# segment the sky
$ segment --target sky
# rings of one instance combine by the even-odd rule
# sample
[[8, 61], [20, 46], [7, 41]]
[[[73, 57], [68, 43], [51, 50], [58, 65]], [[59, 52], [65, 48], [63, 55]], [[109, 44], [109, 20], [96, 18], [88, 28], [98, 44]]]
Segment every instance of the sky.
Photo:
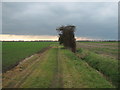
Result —
[[118, 39], [118, 3], [116, 2], [3, 2], [2, 5], [2, 35], [6, 35], [6, 37], [11, 35], [25, 36], [37, 36], [40, 38], [39, 36], [45, 36], [43, 37], [49, 36], [54, 37], [52, 36], [57, 36], [57, 33], [56, 28], [62, 25], [75, 25], [76, 27], [75, 35], [79, 38], [94, 39]]

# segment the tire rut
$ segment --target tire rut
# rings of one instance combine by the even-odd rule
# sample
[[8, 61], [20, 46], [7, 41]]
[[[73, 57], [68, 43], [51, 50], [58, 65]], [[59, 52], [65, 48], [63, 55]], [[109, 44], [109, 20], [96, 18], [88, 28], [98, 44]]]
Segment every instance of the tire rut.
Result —
[[[7, 80], [2, 82], [6, 85], [3, 85], [3, 89], [5, 87], [9, 88], [7, 87], [19, 87], [27, 78], [34, 70], [35, 68], [36, 67], [32, 68], [35, 64], [38, 64], [37, 63], [40, 59], [39, 60], [40, 56], [46, 55], [44, 54], [48, 52], [47, 51], [52, 47], [50, 47], [41, 52], [37, 53], [37, 58], [33, 59], [31, 63], [33, 64], [26, 66], [26, 69], [22, 70], [24, 71], [18, 72], [18, 74], [16, 76], [12, 75], [14, 76], [10, 78]], [[9, 71], [6, 73], [5, 72], [3, 77], [7, 74], [11, 73], [15, 73], [16, 70], [13, 70], [17, 68], [15, 68], [13, 68], [13, 69]], [[20, 77], [21, 77], [17, 82], [16, 78]], [[22, 65], [18, 65], [19, 67]], [[27, 63], [27, 62], [28, 61], [24, 62]], [[25, 63], [20, 63], [23, 64]], [[38, 65], [36, 65], [36, 66], [37, 66]], [[17, 66], [16, 65], [16, 67], [17, 67]], [[11, 84], [11, 82], [12, 82], [12, 83]], [[14, 82], [14, 83], [13, 84], [13, 82]]]
[[63, 81], [62, 68], [59, 54], [59, 47], [57, 47], [57, 51], [56, 60], [57, 58], [56, 67], [57, 65], [54, 77], [50, 86], [52, 86], [49, 88], [62, 88], [63, 86]]

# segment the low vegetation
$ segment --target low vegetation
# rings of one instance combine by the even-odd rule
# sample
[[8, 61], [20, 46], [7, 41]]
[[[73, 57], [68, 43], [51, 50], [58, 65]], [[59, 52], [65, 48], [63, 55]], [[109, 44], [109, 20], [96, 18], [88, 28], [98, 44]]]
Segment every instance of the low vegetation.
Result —
[[2, 42], [2, 66], [3, 64], [2, 68], [3, 72], [14, 66], [19, 62], [25, 58], [30, 56], [31, 55], [36, 53], [44, 48], [48, 47], [52, 42]]
[[[118, 60], [117, 59], [106, 56], [104, 56], [100, 54], [94, 52], [94, 50], [89, 50], [87, 46], [86, 50], [85, 47], [83, 49], [82, 47], [78, 49], [77, 56], [81, 58], [81, 59], [85, 61], [91, 66], [95, 69], [102, 73], [103, 75], [115, 85], [117, 86], [119, 82], [119, 78], [118, 80], [119, 77], [118, 66]], [[94, 43], [92, 47], [96, 48], [94, 46], [94, 45]], [[97, 51], [100, 52], [100, 50]], [[106, 43], [101, 43], [104, 44]]]
[[57, 67], [57, 61], [56, 57], [57, 53], [57, 49], [55, 49], [57, 48], [51, 49], [41, 58], [42, 60], [37, 62], [36, 65], [33, 66], [37, 68], [31, 73], [33, 74], [29, 74], [31, 75], [26, 79], [24, 83], [22, 83], [20, 87], [27, 88], [33, 88], [33, 87], [37, 88], [41, 87], [42, 88], [47, 88], [52, 86], [52, 83], [51, 83], [54, 78], [54, 75], [56, 71]]
[[[74, 53], [70, 51], [72, 50], [66, 49], [62, 46], [57, 44], [54, 42], [3, 42], [3, 56], [5, 57], [2, 59], [7, 61], [3, 61], [4, 68], [5, 68], [14, 64], [19, 61], [21, 61], [21, 62], [18, 66], [15, 67], [11, 70], [9, 72], [3, 73], [3, 88], [116, 88], [119, 81], [118, 79], [119, 75], [118, 70], [118, 61], [117, 59], [102, 55], [95, 52], [87, 48], [83, 47], [79, 44], [77, 44], [77, 51], [78, 52]], [[29, 56], [32, 55], [32, 57], [30, 57], [24, 61], [22, 61], [21, 59]], [[49, 47], [50, 45], [50, 48], [48, 48], [41, 53], [40, 51], [44, 48]], [[106, 43], [102, 43], [100, 44], [104, 44]], [[91, 47], [94, 48], [96, 47]], [[17, 58], [19, 57], [20, 59]]]
[[94, 69], [91, 67], [85, 62], [75, 56], [74, 54], [67, 50], [61, 50], [61, 57], [63, 69], [63, 78], [64, 86], [68, 88], [102, 88], [100, 87], [105, 88], [113, 88], [114, 86], [107, 81], [105, 77], [104, 77]]
[[118, 46], [118, 42], [77, 42], [77, 48], [83, 48], [85, 50], [91, 51], [97, 54], [107, 57], [118, 60], [118, 49], [119, 51]]

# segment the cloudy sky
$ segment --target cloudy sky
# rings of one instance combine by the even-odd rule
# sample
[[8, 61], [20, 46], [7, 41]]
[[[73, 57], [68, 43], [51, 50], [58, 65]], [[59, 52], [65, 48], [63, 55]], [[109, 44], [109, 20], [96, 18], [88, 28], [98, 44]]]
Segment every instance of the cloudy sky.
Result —
[[118, 37], [118, 3], [116, 2], [70, 2], [24, 2], [5, 2], [3, 3], [2, 4], [2, 34], [11, 35], [30, 35], [35, 36], [33, 35], [40, 36], [38, 35], [45, 36], [55, 36], [57, 35], [56, 28], [61, 25], [67, 25], [71, 24], [76, 26], [76, 30], [75, 35], [78, 37], [97, 39], [117, 39]]

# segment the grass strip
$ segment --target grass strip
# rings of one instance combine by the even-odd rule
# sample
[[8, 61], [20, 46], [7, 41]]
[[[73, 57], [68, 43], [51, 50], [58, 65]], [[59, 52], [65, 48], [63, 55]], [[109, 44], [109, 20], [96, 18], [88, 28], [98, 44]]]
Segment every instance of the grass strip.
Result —
[[94, 68], [102, 73], [106, 76], [107, 76], [110, 81], [112, 81], [113, 84], [117, 86], [119, 82], [119, 78], [118, 80], [119, 76], [118, 67], [118, 60], [113, 59], [106, 57], [93, 53], [93, 52], [82, 49], [78, 49], [78, 55], [81, 59], [82, 57], [82, 60], [86, 61], [88, 64]]
[[99, 73], [94, 69], [91, 67], [84, 61], [80, 59], [75, 55], [71, 52], [69, 50], [61, 49], [61, 59], [63, 70], [63, 77], [64, 87], [67, 88], [114, 88], [114, 86], [108, 81]]
[[56, 57], [57, 53], [57, 49], [55, 48], [51, 49], [47, 52], [49, 53], [46, 53], [42, 59], [42, 62], [38, 62], [37, 65], [37, 66], [34, 71], [23, 83], [20, 87], [25, 88], [47, 88], [51, 87], [52, 80], [54, 79], [54, 75], [56, 71], [57, 65], [56, 67], [57, 63], [56, 65], [57, 62]]

